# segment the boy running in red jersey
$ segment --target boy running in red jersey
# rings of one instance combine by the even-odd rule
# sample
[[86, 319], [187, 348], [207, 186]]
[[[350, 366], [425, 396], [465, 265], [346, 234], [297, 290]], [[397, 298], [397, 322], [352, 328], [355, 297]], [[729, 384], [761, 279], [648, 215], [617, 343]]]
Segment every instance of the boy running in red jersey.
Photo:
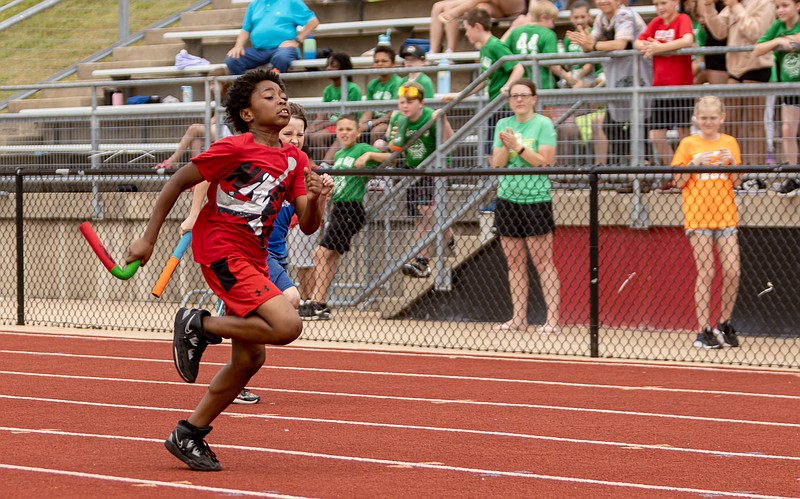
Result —
[[231, 86], [225, 101], [229, 121], [239, 134], [219, 140], [175, 173], [162, 188], [143, 237], [130, 244], [127, 262], [140, 259], [144, 265], [151, 256], [161, 226], [182, 192], [204, 180], [209, 181], [208, 199], [193, 228], [193, 253], [209, 286], [225, 304], [227, 315], [213, 318], [206, 310], [180, 308], [174, 323], [173, 356], [178, 373], [186, 382], [193, 383], [197, 376], [201, 356], [208, 344], [217, 344], [227, 337], [232, 340], [231, 360], [213, 378], [206, 393], [192, 414], [185, 420], [181, 420], [165, 442], [167, 449], [195, 471], [217, 471], [222, 467], [204, 439], [211, 430], [210, 424], [235, 398], [265, 361], [265, 344], [280, 345], [291, 343], [302, 332], [302, 323], [294, 308], [269, 278], [267, 263], [267, 241], [284, 198], [294, 204], [303, 231], [310, 234], [319, 228], [322, 216], [316, 199], [330, 190], [309, 167], [307, 157], [294, 146], [280, 143], [279, 134], [291, 118], [284, 85], [276, 73], [256, 70], [241, 76]]

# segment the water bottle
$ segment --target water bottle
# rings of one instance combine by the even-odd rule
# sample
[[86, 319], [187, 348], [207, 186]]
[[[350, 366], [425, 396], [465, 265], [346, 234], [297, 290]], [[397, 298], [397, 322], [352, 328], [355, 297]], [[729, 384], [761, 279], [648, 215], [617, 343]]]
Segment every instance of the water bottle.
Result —
[[439, 66], [439, 70], [437, 74], [437, 91], [440, 93], [450, 93], [451, 89], [451, 76], [450, 72], [448, 68], [450, 64], [449, 60], [444, 56], [440, 60], [438, 66]]
[[390, 151], [397, 151], [401, 150], [405, 142], [405, 138], [406, 133], [409, 123], [408, 119], [402, 114], [398, 114], [395, 124], [395, 133], [394, 137], [389, 144]]
[[378, 38], [378, 46], [391, 46], [391, 40], [390, 36], [391, 32], [391, 28], [386, 30], [388, 31], [384, 34], [380, 34]]
[[303, 47], [303, 59], [316, 59], [316, 41], [313, 37], [309, 36], [304, 40]]

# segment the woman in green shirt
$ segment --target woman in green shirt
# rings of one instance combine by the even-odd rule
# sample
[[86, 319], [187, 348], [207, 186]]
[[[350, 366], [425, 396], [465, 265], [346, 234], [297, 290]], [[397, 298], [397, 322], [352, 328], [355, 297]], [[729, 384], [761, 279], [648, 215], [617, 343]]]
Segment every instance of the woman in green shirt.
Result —
[[[511, 320], [494, 327], [498, 331], [529, 331], [527, 308], [529, 285], [527, 262], [529, 255], [539, 274], [547, 310], [546, 323], [535, 329], [537, 333], [559, 333], [560, 283], [553, 257], [554, 223], [549, 178], [545, 175], [504, 175], [499, 178], [498, 197], [495, 218], [495, 224], [507, 262], [513, 312]], [[491, 166], [495, 168], [526, 168], [553, 165], [556, 147], [556, 130], [550, 119], [535, 112], [537, 96], [535, 83], [527, 79], [519, 79], [509, 86], [509, 106], [515, 115], [498, 120], [495, 131]]]

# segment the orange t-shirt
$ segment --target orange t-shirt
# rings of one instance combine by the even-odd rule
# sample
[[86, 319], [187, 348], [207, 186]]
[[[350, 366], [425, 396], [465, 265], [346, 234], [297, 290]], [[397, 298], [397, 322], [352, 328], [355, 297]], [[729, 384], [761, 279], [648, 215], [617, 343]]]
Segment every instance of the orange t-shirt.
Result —
[[[738, 226], [738, 212], [735, 200], [733, 183], [728, 173], [694, 173], [683, 189], [683, 206], [686, 229], [716, 229]], [[706, 152], [713, 152], [725, 148], [730, 149], [736, 165], [741, 164], [740, 150], [736, 139], [726, 134], [721, 134], [717, 140], [707, 140], [697, 135], [693, 135], [685, 138], [681, 141], [673, 157], [672, 166], [688, 166], [695, 154]]]

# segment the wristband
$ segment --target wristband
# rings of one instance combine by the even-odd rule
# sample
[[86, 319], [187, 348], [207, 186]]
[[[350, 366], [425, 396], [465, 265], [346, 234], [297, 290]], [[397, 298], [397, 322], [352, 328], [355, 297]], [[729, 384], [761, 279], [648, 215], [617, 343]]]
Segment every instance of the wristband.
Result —
[[526, 149], [523, 145], [517, 153], [518, 157], [519, 155], [520, 157], [525, 150]]
[[303, 44], [303, 42], [298, 38], [300, 37], [297, 37], [293, 40], [299, 45], [297, 46], [302, 46]]

